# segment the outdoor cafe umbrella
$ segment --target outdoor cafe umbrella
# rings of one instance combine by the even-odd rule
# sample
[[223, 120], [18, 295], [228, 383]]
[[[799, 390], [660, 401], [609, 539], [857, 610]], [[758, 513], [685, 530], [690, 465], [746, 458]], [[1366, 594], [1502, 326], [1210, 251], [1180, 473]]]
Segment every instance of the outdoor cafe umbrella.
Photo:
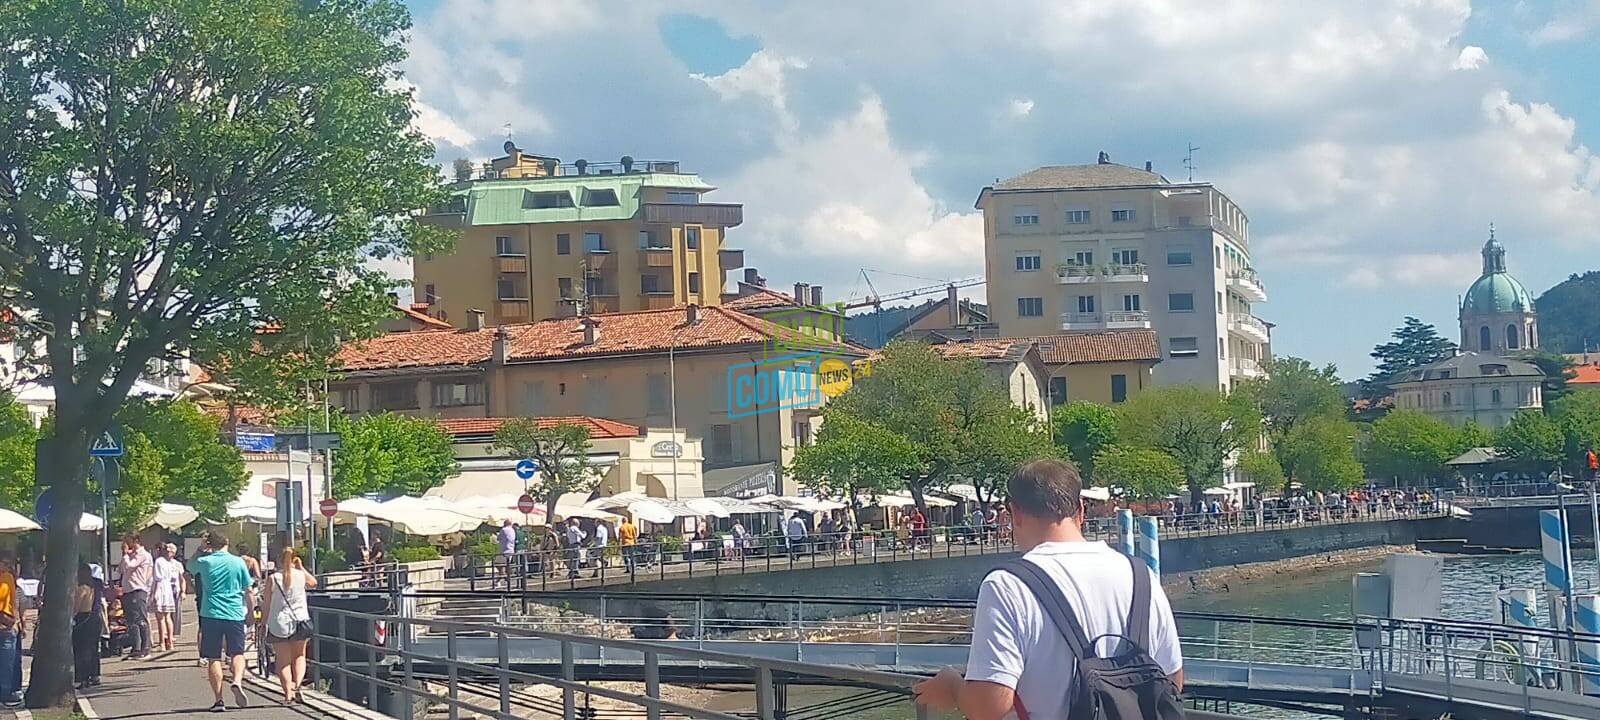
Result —
[[36, 530], [40, 530], [41, 526], [29, 518], [13, 511], [0, 508], [0, 534], [12, 534]]
[[627, 510], [635, 519], [656, 524], [671, 524], [679, 515], [661, 502], [646, 499], [636, 501], [627, 506]]
[[156, 526], [175, 531], [195, 521], [199, 517], [199, 513], [192, 507], [185, 505], [170, 503], [160, 503], [153, 513], [145, 521], [141, 526], [145, 528]]
[[82, 532], [100, 532], [105, 526], [105, 521], [100, 516], [85, 512], [80, 517], [79, 530]]
[[484, 524], [484, 519], [441, 498], [424, 498], [400, 496], [376, 505], [367, 515], [371, 518], [386, 522], [394, 529], [407, 534], [421, 536], [438, 536], [474, 530]]
[[226, 508], [226, 515], [229, 520], [254, 523], [263, 525], [275, 524], [277, 517], [276, 505], [262, 497], [261, 502], [236, 501]]
[[705, 516], [720, 518], [727, 518], [731, 516], [730, 509], [713, 498], [695, 498], [685, 502], [689, 509], [696, 511]]
[[517, 508], [520, 495], [510, 494], [489, 496], [472, 496], [458, 499], [454, 502], [456, 510], [481, 517], [487, 523], [498, 525], [507, 520], [517, 524], [536, 519], [542, 521], [546, 511], [537, 504], [531, 513], [524, 514]]

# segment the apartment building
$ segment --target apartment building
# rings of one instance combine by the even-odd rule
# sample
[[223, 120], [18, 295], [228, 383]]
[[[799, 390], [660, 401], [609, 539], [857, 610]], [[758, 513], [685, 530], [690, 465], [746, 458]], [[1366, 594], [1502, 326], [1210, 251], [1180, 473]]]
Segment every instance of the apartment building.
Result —
[[692, 303], [704, 306], [719, 304], [726, 271], [743, 266], [743, 251], [726, 247], [727, 230], [742, 224], [742, 205], [701, 202], [715, 188], [674, 161], [638, 161], [626, 156], [616, 163], [560, 162], [557, 158], [527, 154], [508, 141], [505, 155], [490, 162], [477, 177], [454, 184], [448, 201], [424, 214], [424, 221], [461, 230], [453, 250], [419, 257], [413, 263], [416, 298], [430, 306], [429, 315], [460, 325], [468, 310], [482, 310], [491, 324], [517, 323], [577, 315], [661, 309]]
[[1146, 164], [1144, 170], [1113, 163], [1104, 152], [1093, 165], [1046, 166], [982, 189], [976, 204], [985, 219], [985, 255], [989, 316], [1005, 337], [1047, 336], [1060, 333], [1152, 329], [1157, 336], [1163, 360], [1153, 370], [1154, 383], [1209, 383], [1227, 391], [1236, 379], [1258, 377], [1270, 352], [1270, 325], [1254, 315], [1253, 305], [1268, 298], [1250, 260], [1248, 220], [1244, 212], [1210, 182], [1171, 182]]

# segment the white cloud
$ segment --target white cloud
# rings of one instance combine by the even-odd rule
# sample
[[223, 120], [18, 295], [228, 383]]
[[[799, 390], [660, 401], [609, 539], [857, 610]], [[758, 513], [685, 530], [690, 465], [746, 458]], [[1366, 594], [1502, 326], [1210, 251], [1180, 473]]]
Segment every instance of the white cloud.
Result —
[[691, 72], [691, 77], [703, 82], [713, 90], [724, 100], [734, 100], [747, 96], [755, 96], [769, 103], [785, 128], [793, 129], [797, 123], [787, 108], [784, 78], [787, 71], [804, 69], [808, 66], [804, 59], [778, 56], [766, 50], [760, 50], [755, 53], [742, 65], [715, 77]]
[[1025, 98], [1018, 98], [1011, 101], [1009, 107], [1009, 113], [1014, 118], [1024, 118], [1031, 114], [1035, 104], [1033, 100]]
[[1600, 0], [1581, 0], [1577, 5], [1557, 14], [1533, 32], [1530, 36], [1530, 41], [1536, 45], [1550, 44], [1566, 42], [1582, 38], [1600, 29]]
[[1468, 45], [1462, 48], [1452, 68], [1456, 70], [1478, 70], [1488, 62], [1487, 52], [1481, 47]]
[[1459, 254], [1404, 254], [1367, 261], [1348, 271], [1344, 278], [1345, 285], [1359, 289], [1378, 289], [1396, 286], [1420, 288], [1435, 287], [1451, 288], [1464, 287], [1462, 279], [1475, 277], [1481, 268], [1479, 256], [1469, 253]]

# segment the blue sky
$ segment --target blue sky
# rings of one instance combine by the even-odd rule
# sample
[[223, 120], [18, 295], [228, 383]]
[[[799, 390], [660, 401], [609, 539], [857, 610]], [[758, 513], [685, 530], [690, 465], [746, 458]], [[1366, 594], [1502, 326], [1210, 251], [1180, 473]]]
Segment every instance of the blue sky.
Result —
[[415, 21], [406, 76], [417, 88], [420, 127], [436, 140], [441, 160], [490, 157], [510, 132], [522, 147], [568, 159], [677, 158], [719, 187], [713, 198], [746, 204], [746, 223], [729, 236], [773, 284], [822, 283], [831, 300], [864, 294], [861, 268], [900, 272], [873, 276], [880, 292], [982, 273], [982, 224], [971, 204], [982, 186], [1043, 164], [1091, 162], [1100, 149], [1133, 166], [1148, 160], [1176, 179], [1187, 143], [1198, 145], [1196, 178], [1214, 182], [1250, 213], [1255, 257], [1272, 296], [1257, 313], [1276, 324], [1275, 351], [1337, 364], [1351, 378], [1371, 370], [1367, 352], [1409, 313], [1454, 336], [1455, 299], [1475, 277], [1487, 225], [1495, 222], [1512, 271], [1536, 294], [1572, 273], [1600, 267], [1600, 161], [1592, 152], [1600, 123], [1600, 0], [1476, 3], [1459, 0], [1370, 0], [1343, 3], [1021, 0], [992, 5], [958, 2], [820, 4], [784, 1], [627, 3], [572, 0], [411, 0]]

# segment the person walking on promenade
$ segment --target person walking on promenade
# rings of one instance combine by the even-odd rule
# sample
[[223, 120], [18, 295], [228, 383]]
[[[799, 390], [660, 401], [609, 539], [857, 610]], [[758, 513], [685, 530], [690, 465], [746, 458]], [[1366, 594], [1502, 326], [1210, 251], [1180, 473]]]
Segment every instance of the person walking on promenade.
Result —
[[21, 609], [17, 587], [15, 558], [9, 553], [0, 553], [0, 704], [13, 705], [19, 703], [22, 686], [22, 672], [21, 663], [24, 632], [21, 620]]
[[73, 617], [71, 634], [74, 662], [74, 679], [79, 690], [99, 685], [101, 672], [100, 651], [100, 642], [105, 629], [106, 603], [103, 583], [95, 577], [89, 564], [82, 563], [78, 572], [73, 597]]
[[136, 535], [130, 533], [123, 538], [123, 555], [121, 569], [122, 593], [120, 597], [130, 650], [127, 659], [142, 659], [149, 655], [152, 643], [149, 622], [149, 603], [153, 580], [153, 560], [151, 555], [142, 545]]
[[915, 509], [909, 520], [909, 524], [912, 549], [915, 550], [923, 541], [923, 536], [927, 527], [927, 519], [920, 507]]
[[618, 528], [618, 534], [622, 555], [627, 572], [632, 574], [635, 570], [636, 561], [634, 555], [636, 550], [635, 546], [638, 538], [638, 529], [632, 522], [631, 518], [624, 516], [622, 521]]
[[[1084, 510], [1079, 476], [1070, 464], [1045, 459], [1023, 465], [1007, 483], [1017, 544], [1025, 556], [987, 575], [980, 588], [965, 676], [951, 667], [913, 687], [917, 703], [941, 710], [959, 709], [966, 717], [988, 720], [1014, 713], [1019, 720], [1082, 717], [1071, 705], [1092, 699], [1124, 712], [1133, 704], [1142, 717], [1163, 720], [1183, 716], [1177, 697], [1183, 683], [1181, 650], [1175, 621], [1162, 587], [1138, 560], [1126, 557], [1102, 543], [1086, 541], [1080, 525]], [[1118, 674], [1119, 678], [1146, 677], [1130, 685], [1113, 686], [1079, 672], [1079, 663], [1103, 667], [1112, 661], [1126, 668], [1149, 669], [1150, 675]], [[1101, 659], [1101, 649], [1117, 651], [1115, 659]]]
[[307, 644], [313, 632], [305, 591], [318, 587], [316, 578], [304, 569], [302, 562], [294, 548], [286, 547], [281, 551], [277, 571], [270, 580], [264, 584], [262, 604], [265, 609], [260, 635], [272, 645], [276, 663], [276, 671], [286, 705], [296, 702], [305, 677]]
[[582, 549], [586, 534], [580, 526], [578, 518], [574, 517], [568, 519], [568, 525], [565, 531], [565, 542], [566, 560], [569, 580], [579, 578], [579, 571]]
[[167, 543], [163, 549], [163, 553], [154, 562], [153, 604], [156, 615], [156, 628], [158, 642], [162, 650], [170, 652], [174, 649], [175, 622], [180, 602], [185, 593], [184, 582], [185, 569], [183, 563], [177, 559], [177, 549], [175, 544]]
[[606, 552], [609, 541], [610, 529], [606, 520], [598, 520], [595, 525], [592, 546], [594, 554], [594, 570], [592, 576], [598, 578], [607, 564]]
[[[245, 622], [252, 612], [256, 603], [253, 580], [244, 560], [228, 551], [228, 538], [219, 531], [208, 531], [205, 542], [210, 552], [194, 560], [196, 574], [204, 593], [199, 612], [201, 657], [207, 661], [208, 679], [215, 698], [211, 712], [222, 712], [226, 710], [223, 694], [224, 686], [231, 687], [236, 706], [243, 707], [249, 703], [242, 686], [245, 669]], [[224, 659], [231, 664], [231, 684], [224, 682]]]
[[513, 523], [510, 519], [504, 519], [496, 537], [498, 545], [497, 550], [499, 563], [508, 591], [512, 586], [512, 569], [517, 541], [517, 533]]
[[800, 514], [796, 511], [788, 520], [785, 527], [785, 533], [791, 561], [802, 551], [806, 538], [806, 525]]

